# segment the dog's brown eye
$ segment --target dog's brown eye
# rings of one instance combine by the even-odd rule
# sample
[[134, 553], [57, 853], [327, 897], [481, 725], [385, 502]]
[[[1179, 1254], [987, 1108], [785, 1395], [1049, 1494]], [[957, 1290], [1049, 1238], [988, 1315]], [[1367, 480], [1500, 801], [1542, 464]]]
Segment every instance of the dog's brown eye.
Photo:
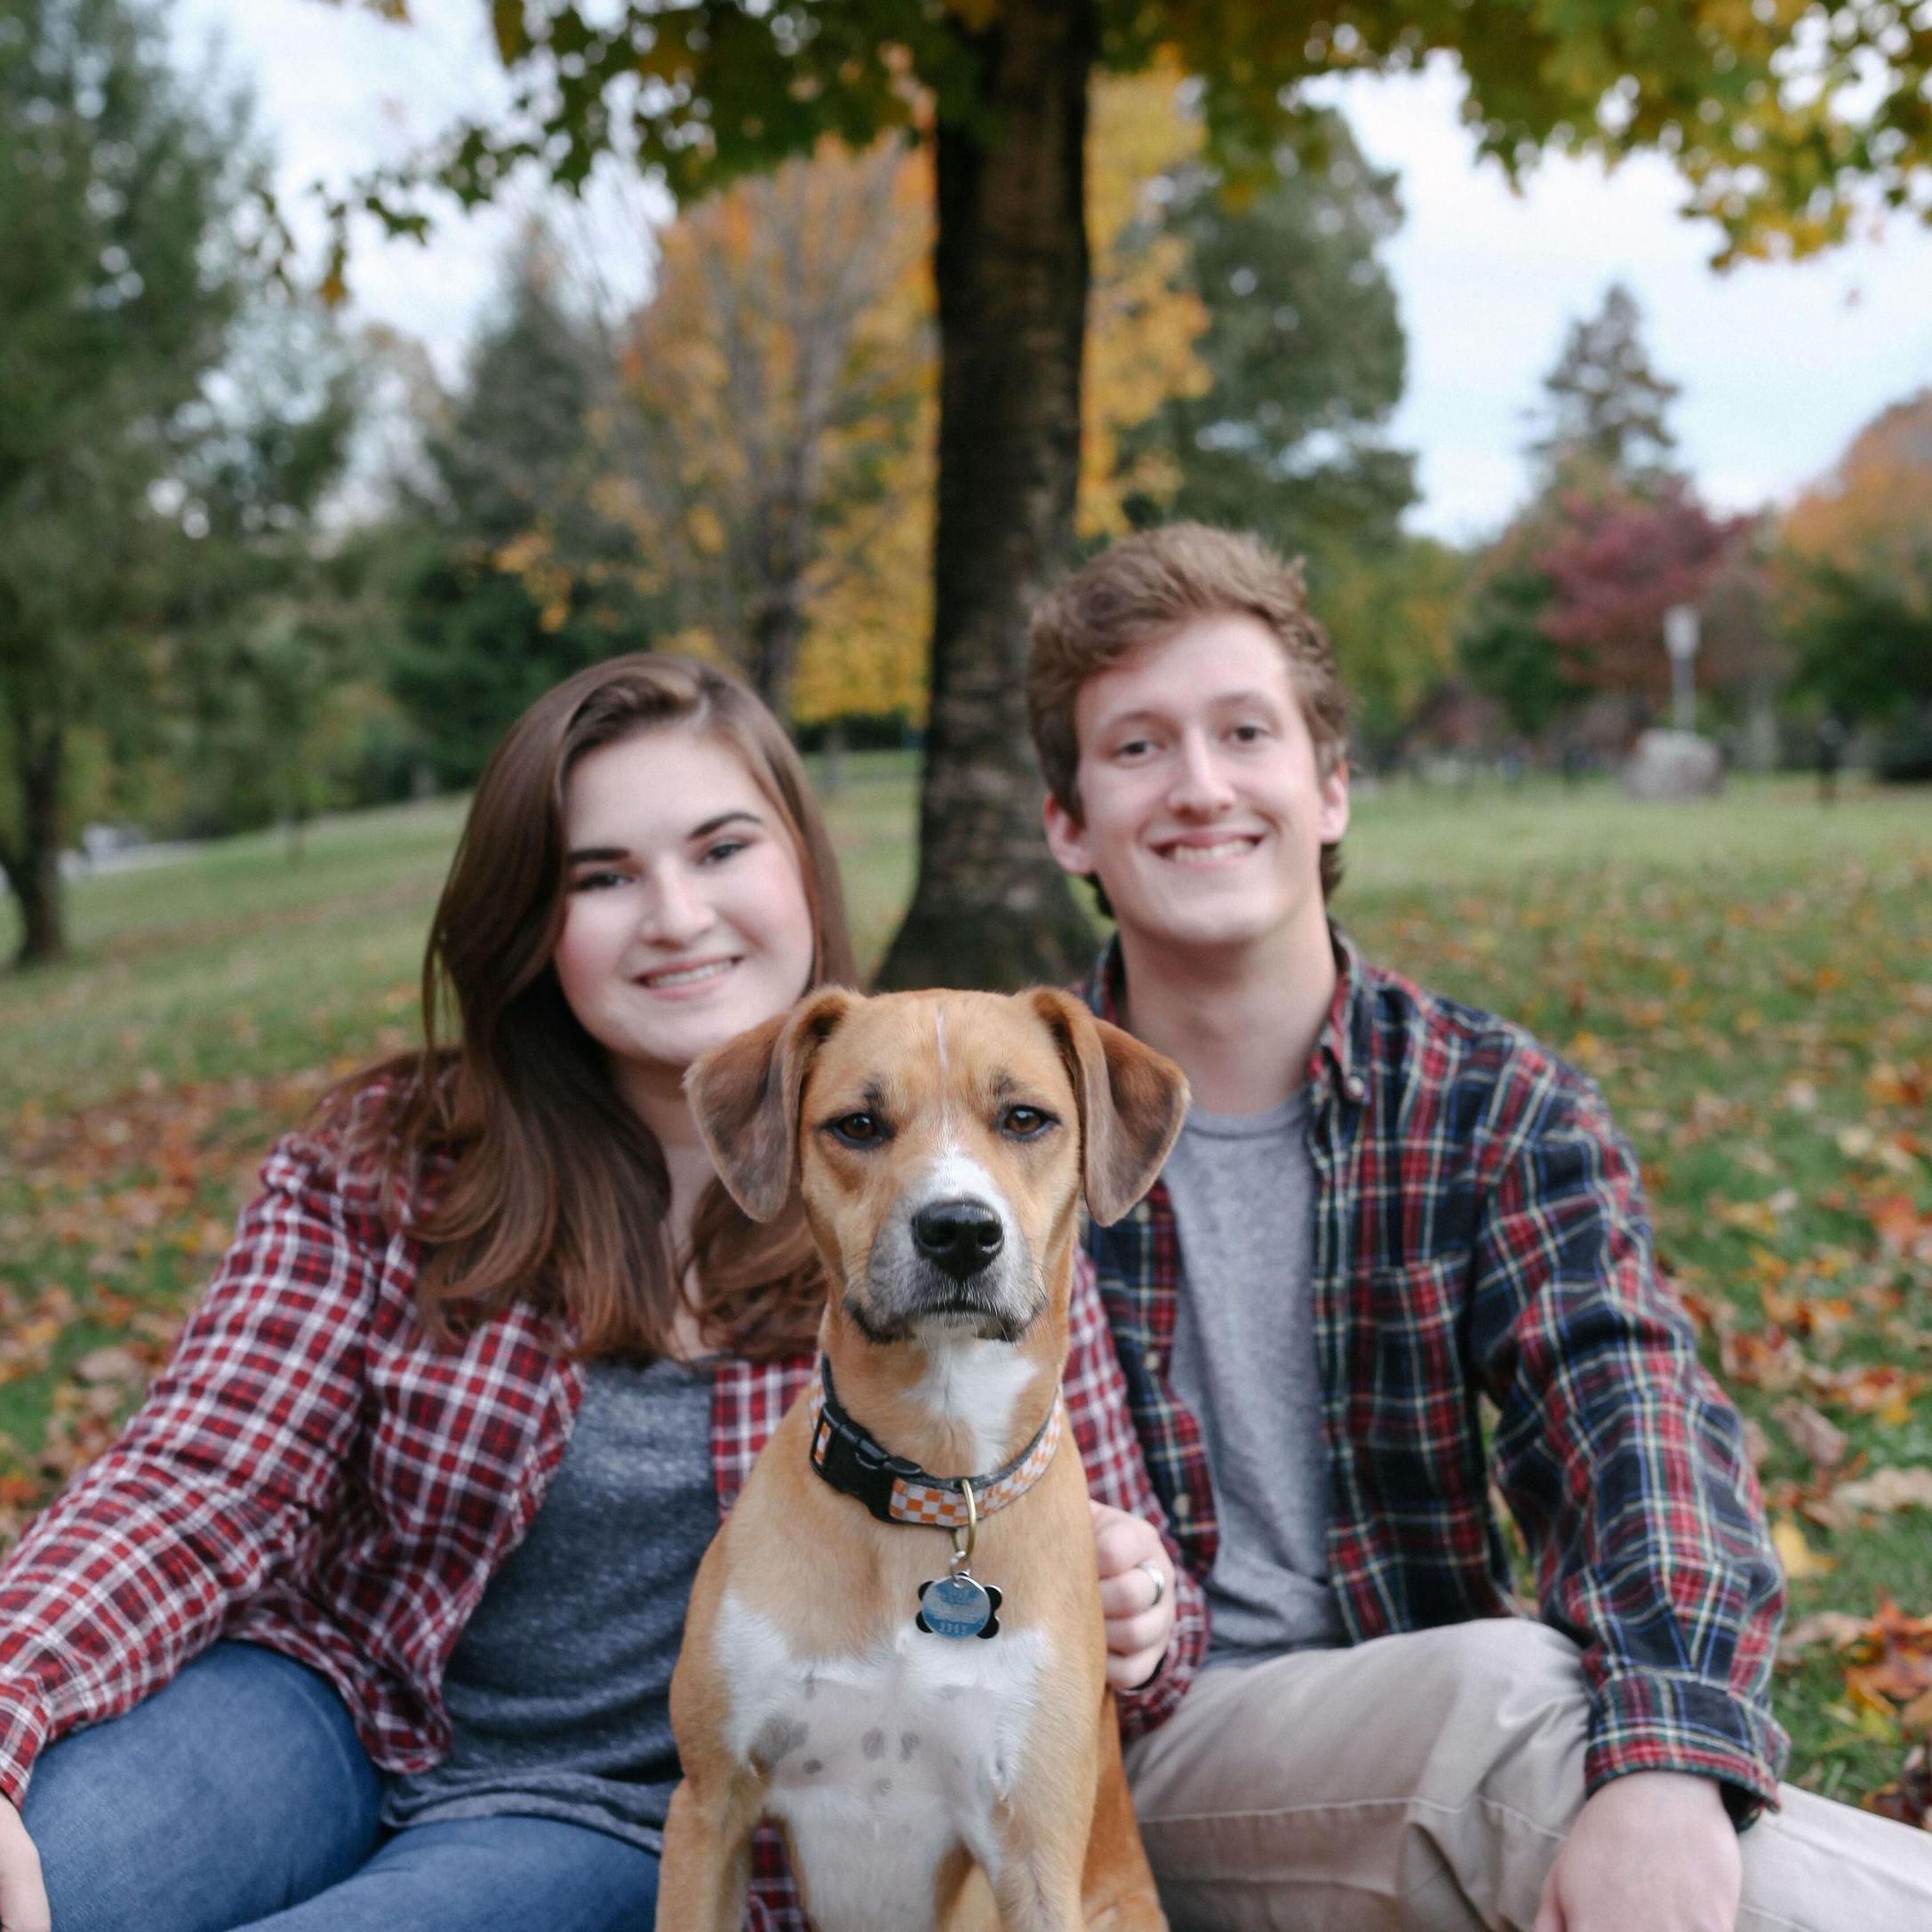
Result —
[[1000, 1127], [1002, 1132], [1017, 1138], [1034, 1138], [1052, 1123], [1052, 1117], [1042, 1110], [1030, 1106], [1017, 1105], [1007, 1108], [1001, 1117]]
[[866, 1112], [857, 1112], [830, 1122], [832, 1133], [849, 1145], [862, 1146], [874, 1145], [884, 1138], [882, 1124], [875, 1115]]

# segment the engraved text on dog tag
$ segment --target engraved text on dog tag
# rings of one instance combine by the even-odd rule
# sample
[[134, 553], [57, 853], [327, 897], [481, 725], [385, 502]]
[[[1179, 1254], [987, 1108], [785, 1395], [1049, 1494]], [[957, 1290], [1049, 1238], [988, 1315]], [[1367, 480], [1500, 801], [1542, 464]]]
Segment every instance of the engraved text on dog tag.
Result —
[[921, 1608], [915, 1621], [919, 1630], [956, 1640], [994, 1637], [998, 1631], [997, 1613], [1003, 1595], [998, 1586], [982, 1585], [962, 1568], [946, 1577], [922, 1584], [918, 1593]]

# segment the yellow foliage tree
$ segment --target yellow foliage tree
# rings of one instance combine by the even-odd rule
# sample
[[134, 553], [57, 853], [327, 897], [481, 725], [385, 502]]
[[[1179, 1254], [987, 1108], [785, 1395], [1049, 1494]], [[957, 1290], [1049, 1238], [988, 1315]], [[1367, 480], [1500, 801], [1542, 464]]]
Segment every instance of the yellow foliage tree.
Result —
[[1841, 718], [1917, 716], [1920, 729], [1932, 729], [1932, 388], [1890, 407], [1859, 433], [1833, 472], [1800, 498], [1782, 519], [1775, 565], [1775, 609], [1796, 657], [1796, 683]]
[[808, 622], [790, 714], [801, 724], [823, 723], [843, 716], [898, 714], [922, 724], [927, 710], [927, 664], [932, 611], [931, 554], [937, 416], [935, 300], [930, 272], [931, 151], [922, 146], [898, 160], [899, 205], [907, 212], [906, 240], [916, 264], [877, 304], [869, 323], [882, 342], [918, 359], [916, 402], [898, 443], [882, 465], [875, 494], [851, 505], [827, 529], [807, 577]]
[[1172, 396], [1202, 395], [1210, 379], [1194, 347], [1210, 318], [1191, 285], [1186, 243], [1162, 225], [1164, 182], [1202, 154], [1205, 136], [1198, 116], [1185, 105], [1185, 76], [1165, 61], [1144, 74], [1105, 79], [1096, 91], [1090, 125], [1087, 219], [1093, 265], [1082, 397], [1082, 431], [1077, 526], [1082, 538], [1124, 535], [1128, 526], [1122, 505], [1132, 495], [1160, 504], [1171, 499], [1180, 482], [1169, 457], [1153, 449], [1123, 465], [1120, 446], [1122, 433], [1145, 420]]
[[1932, 531], [1932, 388], [1888, 408], [1856, 436], [1832, 473], [1800, 495], [1783, 517], [1779, 531], [1782, 546], [1791, 557], [1808, 564], [1834, 564], [1846, 569], [1888, 571], [1903, 577], [1915, 577], [1923, 568], [1928, 531]]
[[1351, 548], [1339, 549], [1329, 558], [1315, 610], [1329, 633], [1346, 683], [1360, 708], [1361, 722], [1371, 741], [1391, 739], [1432, 690], [1454, 671], [1457, 635], [1467, 598], [1467, 564], [1459, 553], [1431, 539], [1404, 535], [1391, 547], [1370, 554]]
[[931, 622], [931, 558], [936, 400], [928, 387], [906, 445], [893, 459], [881, 504], [851, 514], [831, 531], [810, 577], [809, 621], [791, 712], [801, 724], [816, 724], [847, 716], [900, 714], [917, 723], [925, 722], [928, 691], [928, 650]]
[[[889, 144], [858, 156], [826, 142], [814, 156], [695, 204], [663, 232], [659, 288], [625, 344], [621, 406], [604, 426], [612, 454], [598, 506], [636, 530], [653, 585], [669, 598], [681, 643], [733, 660], [800, 723], [896, 712], [923, 721], [930, 629], [938, 365], [931, 253], [931, 150]], [[1174, 488], [1154, 454], [1122, 468], [1120, 437], [1172, 395], [1200, 393], [1208, 378], [1193, 348], [1208, 318], [1188, 283], [1185, 243], [1162, 228], [1159, 182], [1201, 151], [1202, 132], [1174, 72], [1162, 70], [1103, 84], [1090, 132], [1090, 230], [1096, 276], [1083, 409], [1081, 530], [1094, 537], [1121, 531], [1127, 494], [1159, 501]]]
[[894, 140], [857, 156], [827, 140], [817, 154], [694, 204], [662, 232], [655, 293], [628, 330], [619, 359], [619, 397], [598, 425], [607, 458], [598, 507], [636, 531], [650, 587], [667, 600], [680, 642], [735, 661], [775, 708], [786, 710], [810, 618], [811, 580], [829, 533], [878, 510], [923, 409], [932, 357], [917, 163]]

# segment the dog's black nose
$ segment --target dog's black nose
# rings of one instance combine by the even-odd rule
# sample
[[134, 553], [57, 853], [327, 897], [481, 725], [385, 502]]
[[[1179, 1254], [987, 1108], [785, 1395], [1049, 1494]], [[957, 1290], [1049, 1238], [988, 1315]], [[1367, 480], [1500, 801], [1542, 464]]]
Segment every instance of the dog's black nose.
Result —
[[1000, 1217], [984, 1205], [971, 1201], [952, 1201], [928, 1205], [914, 1216], [912, 1225], [914, 1241], [921, 1256], [961, 1281], [985, 1267], [1002, 1247], [1003, 1236]]

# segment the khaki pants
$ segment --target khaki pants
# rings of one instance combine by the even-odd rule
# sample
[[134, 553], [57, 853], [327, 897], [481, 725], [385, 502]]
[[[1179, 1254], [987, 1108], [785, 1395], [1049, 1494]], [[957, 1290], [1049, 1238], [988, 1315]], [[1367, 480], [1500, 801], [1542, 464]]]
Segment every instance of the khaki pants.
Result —
[[[1547, 1625], [1514, 1617], [1485, 1621], [1203, 1673], [1172, 1720], [1128, 1748], [1126, 1762], [1145, 1840], [1175, 1932], [1531, 1932], [1546, 1872], [1582, 1803], [1587, 1702], [1576, 1648]], [[1766, 1813], [1744, 1834], [1741, 1932], [1932, 1932], [1932, 1836], [1786, 1786], [1780, 1813]]]

